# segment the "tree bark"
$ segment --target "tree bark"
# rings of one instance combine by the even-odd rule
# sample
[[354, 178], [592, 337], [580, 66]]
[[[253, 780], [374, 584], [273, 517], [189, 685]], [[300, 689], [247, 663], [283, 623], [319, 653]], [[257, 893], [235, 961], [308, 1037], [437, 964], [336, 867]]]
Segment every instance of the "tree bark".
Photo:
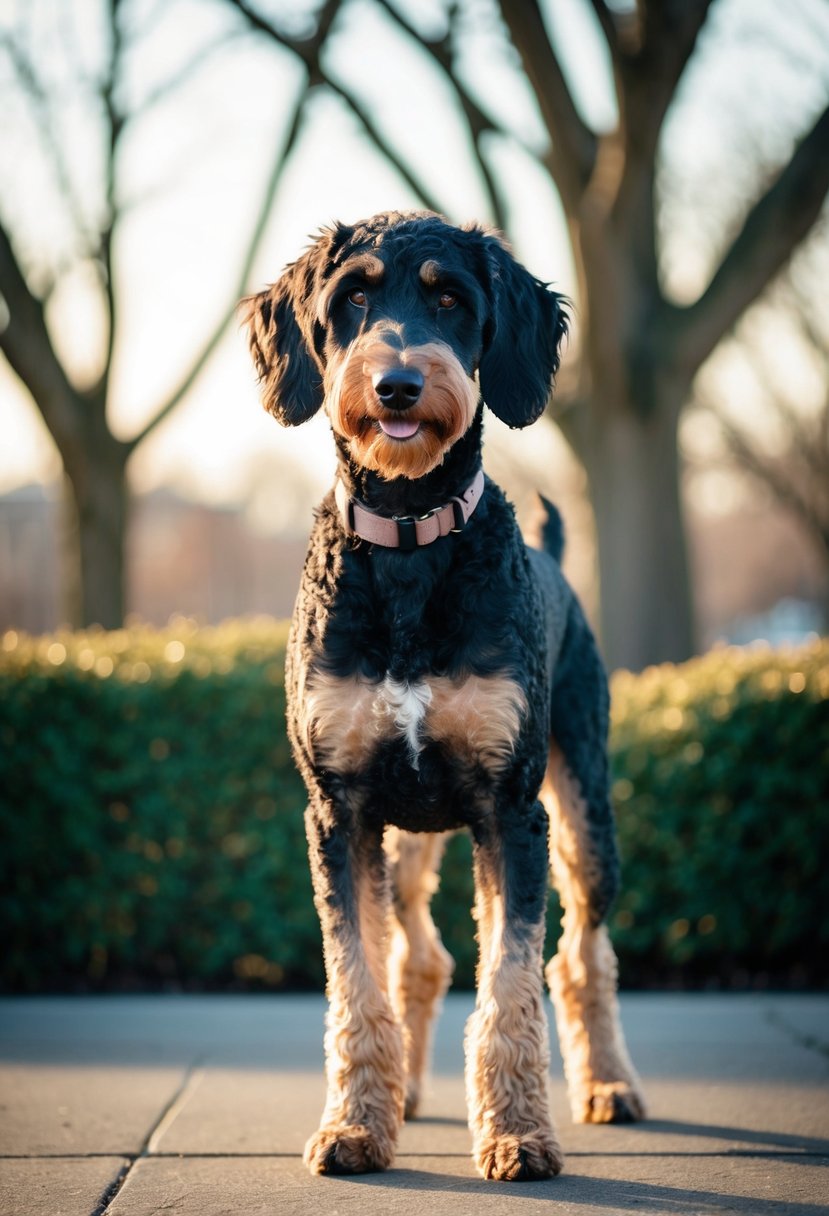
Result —
[[99, 625], [109, 630], [122, 627], [127, 602], [125, 554], [129, 519], [129, 497], [126, 475], [127, 446], [115, 439], [106, 431], [104, 422], [89, 439], [81, 459], [66, 461], [64, 510], [66, 514], [64, 538], [73, 546], [77, 575], [68, 589], [70, 599], [66, 606], [71, 626], [77, 628]]
[[679, 416], [690, 390], [690, 380], [677, 366], [673, 315], [660, 294], [653, 234], [653, 166], [639, 163], [629, 152], [621, 180], [602, 172], [602, 163], [615, 161], [619, 145], [610, 137], [600, 145], [595, 179], [570, 223], [580, 282], [580, 319], [584, 327], [579, 407], [565, 432], [587, 475], [596, 528], [600, 608], [599, 641], [608, 667], [637, 670], [660, 661], [683, 661], [695, 652], [695, 629], [681, 495], [680, 459], [677, 445]]
[[123, 470], [108, 470], [81, 499], [76, 498], [80, 568], [80, 602], [79, 620], [83, 625], [98, 624], [107, 629], [120, 628], [124, 620], [126, 596], [124, 563], [128, 521], [128, 498]]
[[643, 415], [634, 402], [610, 412], [593, 402], [588, 407], [591, 414], [602, 418], [581, 454], [586, 469], [596, 523], [600, 597], [600, 643], [609, 668], [639, 669], [658, 661], [682, 661], [695, 651], [688, 561], [680, 491], [676, 426], [685, 390], [674, 386], [661, 393], [660, 407]]

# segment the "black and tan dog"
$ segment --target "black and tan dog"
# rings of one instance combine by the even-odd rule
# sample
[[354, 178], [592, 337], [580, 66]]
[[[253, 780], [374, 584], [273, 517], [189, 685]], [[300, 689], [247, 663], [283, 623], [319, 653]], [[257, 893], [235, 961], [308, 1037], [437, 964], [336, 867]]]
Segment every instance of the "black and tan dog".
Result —
[[287, 671], [290, 738], [310, 796], [306, 821], [316, 903], [322, 926], [330, 1005], [326, 1038], [328, 1097], [320, 1128], [306, 1146], [305, 1161], [315, 1173], [363, 1172], [391, 1164], [400, 1123], [417, 1109], [432, 1021], [453, 969], [428, 912], [446, 832], [465, 827], [473, 836], [479, 954], [477, 1003], [465, 1036], [467, 1094], [476, 1165], [487, 1178], [522, 1179], [554, 1176], [563, 1163], [547, 1105], [548, 1034], [542, 1000], [542, 957], [548, 864], [565, 905], [564, 932], [548, 971], [573, 1112], [577, 1121], [609, 1122], [641, 1118], [644, 1106], [617, 1020], [615, 958], [602, 920], [616, 889], [618, 869], [608, 795], [606, 679], [592, 636], [560, 569], [561, 529], [550, 507], [541, 551], [525, 548], [508, 502], [481, 470], [482, 403], [513, 428], [534, 422], [548, 399], [566, 321], [561, 299], [516, 263], [499, 237], [474, 225], [459, 230], [431, 213], [393, 213], [329, 230], [269, 289], [246, 301], [251, 346], [266, 406], [283, 424], [300, 424], [325, 406], [339, 455], [338, 480], [318, 511], [293, 621]]

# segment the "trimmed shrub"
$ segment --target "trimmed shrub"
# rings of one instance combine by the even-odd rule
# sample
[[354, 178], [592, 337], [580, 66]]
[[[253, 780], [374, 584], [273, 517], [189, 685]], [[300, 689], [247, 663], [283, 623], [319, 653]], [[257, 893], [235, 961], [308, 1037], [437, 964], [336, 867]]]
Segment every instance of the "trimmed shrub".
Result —
[[[0, 648], [0, 900], [5, 948], [0, 976], [7, 991], [157, 987], [319, 988], [323, 981], [320, 938], [305, 854], [302, 785], [294, 770], [284, 730], [283, 657], [287, 626], [267, 620], [235, 622], [207, 630], [180, 619], [161, 632], [147, 627], [33, 638], [7, 633]], [[829, 894], [821, 857], [829, 853], [829, 643], [787, 653], [718, 651], [692, 663], [615, 677], [612, 752], [625, 885], [610, 921], [626, 983], [780, 982], [825, 985], [829, 976]], [[435, 910], [446, 944], [457, 960], [456, 986], [471, 986], [475, 974], [469, 839], [459, 834], [449, 844]], [[559, 909], [551, 900], [549, 946], [555, 941]]]
[[829, 852], [829, 641], [785, 651], [721, 649], [681, 666], [652, 668], [638, 676], [619, 672], [613, 683], [612, 765], [614, 798], [623, 864], [623, 890], [609, 921], [629, 982], [718, 982], [743, 987], [747, 982], [825, 986], [829, 980], [829, 884], [825, 865]]
[[185, 985], [319, 985], [322, 981], [319, 933], [305, 858], [302, 784], [293, 767], [284, 728], [283, 653], [287, 627], [259, 621], [199, 630], [183, 621], [160, 632], [146, 628], [21, 640], [5, 653], [0, 678], [0, 829], [3, 839], [0, 867], [6, 948], [2, 973], [7, 988], [29, 990], [86, 984], [126, 986], [172, 982]]

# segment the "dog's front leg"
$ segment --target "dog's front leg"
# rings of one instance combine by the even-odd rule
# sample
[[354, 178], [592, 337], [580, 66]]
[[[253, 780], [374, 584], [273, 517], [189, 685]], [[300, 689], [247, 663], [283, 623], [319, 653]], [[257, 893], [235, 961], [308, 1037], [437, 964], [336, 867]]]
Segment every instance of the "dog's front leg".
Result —
[[306, 819], [315, 900], [322, 927], [329, 1002], [325, 1045], [328, 1092], [320, 1128], [306, 1144], [304, 1161], [313, 1173], [361, 1173], [386, 1168], [392, 1161], [403, 1113], [404, 1083], [401, 1035], [385, 992], [385, 935], [390, 904], [381, 830], [368, 828], [344, 818], [333, 804], [321, 799], [309, 807]]
[[542, 959], [547, 883], [546, 816], [540, 803], [491, 815], [476, 836], [474, 852], [479, 954], [477, 1006], [466, 1028], [466, 1083], [475, 1163], [485, 1179], [524, 1180], [551, 1177], [560, 1171], [563, 1159], [550, 1119], [547, 1087], [549, 1044], [542, 989]]

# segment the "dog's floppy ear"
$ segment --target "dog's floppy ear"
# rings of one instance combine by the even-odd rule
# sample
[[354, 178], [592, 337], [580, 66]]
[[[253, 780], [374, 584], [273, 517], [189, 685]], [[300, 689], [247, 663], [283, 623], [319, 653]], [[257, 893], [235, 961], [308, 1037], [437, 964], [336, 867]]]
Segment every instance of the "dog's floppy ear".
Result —
[[492, 412], [511, 428], [526, 427], [540, 416], [550, 395], [553, 378], [558, 368], [560, 343], [567, 331], [568, 320], [564, 298], [551, 290], [516, 261], [499, 238], [487, 234], [486, 251], [489, 274], [490, 318], [484, 333], [484, 348], [479, 367], [480, 386], [483, 399]]
[[248, 327], [249, 346], [259, 381], [263, 406], [285, 425], [297, 425], [307, 420], [319, 409], [323, 402], [322, 373], [308, 346], [297, 317], [294, 301], [295, 278], [292, 267], [270, 288], [242, 301], [243, 321]]
[[335, 240], [343, 240], [347, 231], [341, 226], [323, 232], [317, 242], [268, 289], [241, 302], [242, 320], [248, 327], [249, 345], [259, 380], [263, 406], [285, 425], [298, 425], [312, 417], [324, 402], [323, 371], [318, 347], [322, 339], [316, 314], [316, 298], [330, 261]]

